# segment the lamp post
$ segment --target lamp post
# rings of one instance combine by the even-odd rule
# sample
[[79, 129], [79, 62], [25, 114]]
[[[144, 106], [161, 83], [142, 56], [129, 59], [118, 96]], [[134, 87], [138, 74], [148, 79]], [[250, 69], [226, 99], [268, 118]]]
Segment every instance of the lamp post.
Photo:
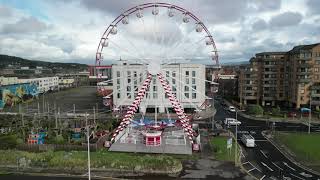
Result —
[[238, 119], [237, 118], [238, 114], [238, 110], [236, 108], [236, 125], [235, 140], [235, 166], [237, 166], [237, 144], [238, 134], [237, 136], [238, 132], [237, 134], [238, 128], [238, 124], [237, 126]]
[[87, 134], [87, 141], [88, 157], [88, 180], [91, 180], [90, 164], [90, 141], [89, 143], [90, 136], [89, 131], [88, 120], [88, 116], [87, 118], [88, 114], [86, 112], [85, 115], [86, 124]]
[[312, 102], [311, 104], [312, 98], [312, 90], [311, 88], [310, 94], [309, 107], [309, 117], [308, 130], [308, 134], [310, 134], [311, 118], [311, 111], [312, 105], [311, 107]]

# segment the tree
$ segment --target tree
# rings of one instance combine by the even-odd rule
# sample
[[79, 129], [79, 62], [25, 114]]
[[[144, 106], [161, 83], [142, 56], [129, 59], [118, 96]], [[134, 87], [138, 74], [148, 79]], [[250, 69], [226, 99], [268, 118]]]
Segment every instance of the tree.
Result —
[[252, 106], [248, 106], [248, 110], [247, 110], [249, 114], [256, 115], [262, 115], [264, 111], [262, 107], [259, 105], [250, 105]]
[[281, 112], [281, 110], [279, 106], [276, 107], [278, 108], [272, 108], [272, 115], [279, 116]]

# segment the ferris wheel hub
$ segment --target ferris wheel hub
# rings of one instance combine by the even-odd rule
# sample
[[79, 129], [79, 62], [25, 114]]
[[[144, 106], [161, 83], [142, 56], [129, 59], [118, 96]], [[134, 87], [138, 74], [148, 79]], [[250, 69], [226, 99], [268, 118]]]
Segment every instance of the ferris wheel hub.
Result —
[[148, 72], [153, 75], [157, 75], [161, 70], [161, 66], [160, 62], [151, 61], [148, 65], [147, 68]]

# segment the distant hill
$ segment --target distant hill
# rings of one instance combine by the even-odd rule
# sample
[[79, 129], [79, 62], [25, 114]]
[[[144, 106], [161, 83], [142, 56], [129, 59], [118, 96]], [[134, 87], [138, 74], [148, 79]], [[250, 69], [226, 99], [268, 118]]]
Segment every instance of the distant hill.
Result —
[[238, 62], [231, 62], [223, 63], [221, 64], [225, 66], [226, 65], [233, 65], [231, 66], [236, 65], [243, 65], [250, 64], [250, 62], [248, 61], [242, 61]]
[[10, 64], [13, 67], [28, 67], [31, 69], [35, 68], [38, 66], [49, 69], [51, 69], [57, 72], [78, 72], [83, 70], [87, 70], [88, 66], [84, 64], [74, 63], [66, 63], [50, 62], [40, 61], [24, 59], [19, 57], [4, 55], [0, 55], [0, 69], [8, 68]]

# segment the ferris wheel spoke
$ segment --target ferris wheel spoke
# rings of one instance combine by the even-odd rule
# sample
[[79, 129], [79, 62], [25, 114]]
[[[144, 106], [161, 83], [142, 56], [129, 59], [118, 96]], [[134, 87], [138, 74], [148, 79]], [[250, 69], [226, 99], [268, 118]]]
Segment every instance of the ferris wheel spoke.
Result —
[[118, 49], [123, 51], [127, 53], [128, 56], [135, 58], [139, 61], [144, 64], [145, 63], [147, 63], [147, 61], [146, 61], [142, 58], [136, 57], [138, 56], [131, 55], [132, 52], [131, 52], [127, 49], [120, 46], [118, 44], [111, 40], [108, 41], [115, 45]]

